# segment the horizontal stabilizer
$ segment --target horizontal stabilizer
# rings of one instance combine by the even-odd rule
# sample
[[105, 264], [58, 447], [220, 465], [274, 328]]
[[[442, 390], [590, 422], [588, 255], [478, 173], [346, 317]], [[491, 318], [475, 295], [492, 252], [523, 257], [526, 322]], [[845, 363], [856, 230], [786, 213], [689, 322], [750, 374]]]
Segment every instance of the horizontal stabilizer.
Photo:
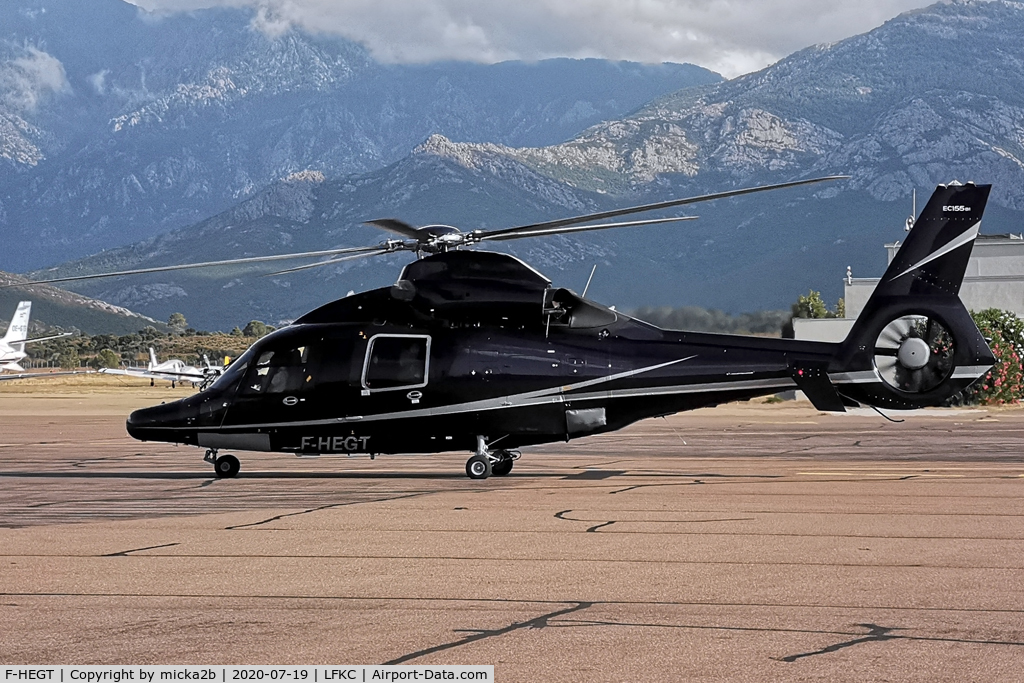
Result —
[[789, 364], [790, 374], [797, 386], [807, 397], [817, 410], [836, 412], [847, 412], [844, 403], [828, 376], [827, 370], [828, 362], [817, 363], [796, 361]]
[[71, 332], [66, 332], [42, 337], [30, 338], [24, 340], [24, 344], [46, 341], [65, 337], [70, 336], [74, 333]]

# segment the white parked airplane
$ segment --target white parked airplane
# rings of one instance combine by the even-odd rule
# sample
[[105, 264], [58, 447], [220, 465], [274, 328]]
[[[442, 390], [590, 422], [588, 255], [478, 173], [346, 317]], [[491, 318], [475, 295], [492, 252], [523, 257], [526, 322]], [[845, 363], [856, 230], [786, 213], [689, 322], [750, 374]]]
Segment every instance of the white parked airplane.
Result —
[[25, 345], [29, 343], [49, 340], [70, 335], [70, 332], [31, 339], [28, 339], [28, 328], [32, 302], [28, 301], [21, 301], [18, 306], [4, 337], [0, 339], [0, 373], [7, 371], [16, 372], [26, 372], [18, 362], [26, 358]]
[[145, 369], [141, 368], [103, 368], [98, 371], [105, 374], [121, 375], [135, 377], [150, 378], [152, 386], [156, 379], [169, 380], [174, 388], [177, 382], [191, 382], [193, 386], [206, 384], [216, 378], [223, 372], [223, 368], [213, 366], [204, 354], [205, 367], [201, 368], [189, 365], [178, 359], [172, 359], [162, 362], [158, 361], [154, 348], [149, 347], [150, 361]]

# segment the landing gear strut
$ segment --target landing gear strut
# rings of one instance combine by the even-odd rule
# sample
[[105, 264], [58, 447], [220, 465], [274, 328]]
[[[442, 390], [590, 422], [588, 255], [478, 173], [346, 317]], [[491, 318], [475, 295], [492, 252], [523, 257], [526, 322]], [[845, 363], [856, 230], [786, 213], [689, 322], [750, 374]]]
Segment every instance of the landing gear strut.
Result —
[[233, 478], [240, 472], [240, 462], [235, 456], [228, 454], [217, 457], [217, 449], [209, 449], [204, 456], [204, 461], [208, 462], [213, 464], [215, 473], [218, 478]]
[[466, 468], [467, 475], [472, 479], [485, 479], [492, 475], [497, 476], [504, 476], [510, 473], [514, 463], [521, 455], [518, 451], [504, 450], [489, 451], [486, 442], [486, 437], [477, 435], [477, 449], [474, 455], [467, 461]]

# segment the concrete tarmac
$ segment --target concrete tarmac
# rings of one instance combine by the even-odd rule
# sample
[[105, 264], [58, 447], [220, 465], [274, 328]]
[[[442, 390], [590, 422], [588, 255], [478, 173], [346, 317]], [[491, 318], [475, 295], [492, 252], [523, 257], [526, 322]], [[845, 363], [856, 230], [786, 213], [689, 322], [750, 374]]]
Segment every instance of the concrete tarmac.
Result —
[[618, 433], [528, 450], [508, 477], [473, 482], [464, 476], [465, 454], [312, 459], [241, 453], [242, 473], [235, 480], [216, 480], [196, 449], [135, 442], [123, 433], [127, 410], [188, 392], [157, 387], [92, 388], [83, 383], [48, 391], [2, 387], [0, 395], [0, 664], [321, 663], [494, 664], [498, 681], [1023, 680], [1024, 666], [1024, 410], [923, 411], [894, 424], [873, 413], [825, 415], [804, 404], [738, 404], [641, 423]]

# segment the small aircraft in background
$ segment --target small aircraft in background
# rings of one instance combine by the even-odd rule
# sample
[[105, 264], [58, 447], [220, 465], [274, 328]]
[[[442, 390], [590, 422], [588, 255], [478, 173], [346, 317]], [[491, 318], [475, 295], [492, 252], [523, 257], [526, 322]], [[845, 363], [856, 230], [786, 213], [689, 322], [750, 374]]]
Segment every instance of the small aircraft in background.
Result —
[[146, 368], [103, 368], [98, 371], [104, 374], [119, 375], [144, 378], [150, 378], [152, 387], [157, 379], [170, 381], [173, 389], [180, 382], [191, 382], [193, 386], [204, 387], [213, 381], [222, 374], [224, 368], [213, 365], [205, 355], [203, 355], [204, 367], [191, 366], [179, 359], [170, 359], [162, 362], [158, 361], [154, 348], [150, 346], [149, 351], [150, 360]]
[[0, 340], [0, 373], [5, 372], [25, 373], [25, 368], [18, 363], [28, 356], [25, 350], [25, 344], [43, 341], [69, 336], [71, 332], [30, 339], [28, 337], [28, 330], [32, 301], [21, 301], [17, 307], [15, 313], [5, 334]]

